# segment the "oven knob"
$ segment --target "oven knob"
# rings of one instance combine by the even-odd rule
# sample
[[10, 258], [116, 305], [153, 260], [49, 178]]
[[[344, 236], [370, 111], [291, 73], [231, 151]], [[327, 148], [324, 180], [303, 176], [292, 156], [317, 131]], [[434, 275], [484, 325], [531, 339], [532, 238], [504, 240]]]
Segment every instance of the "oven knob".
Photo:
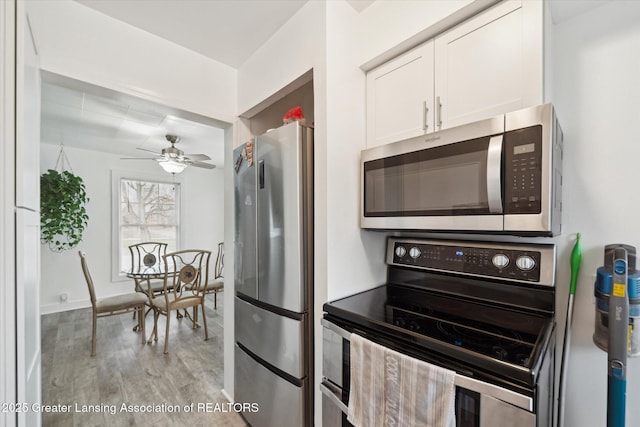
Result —
[[493, 265], [498, 268], [501, 269], [505, 268], [509, 263], [509, 259], [507, 255], [499, 253], [493, 256], [492, 261]]
[[405, 256], [407, 251], [406, 252], [406, 248], [403, 246], [397, 246], [395, 250], [395, 253], [397, 257], [401, 258]]
[[516, 262], [516, 266], [521, 270], [526, 271], [532, 270], [535, 266], [535, 261], [532, 257], [524, 255], [517, 258]]
[[412, 258], [417, 259], [421, 254], [421, 250], [417, 247], [413, 247], [409, 250], [409, 254]]

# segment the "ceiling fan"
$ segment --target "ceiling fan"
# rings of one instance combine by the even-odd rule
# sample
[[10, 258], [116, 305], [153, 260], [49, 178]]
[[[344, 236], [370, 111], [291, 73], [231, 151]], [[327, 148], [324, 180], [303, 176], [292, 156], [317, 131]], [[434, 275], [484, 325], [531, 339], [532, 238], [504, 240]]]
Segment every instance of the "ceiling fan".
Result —
[[137, 160], [144, 159], [153, 160], [157, 161], [162, 168], [167, 172], [174, 174], [180, 173], [188, 166], [192, 166], [210, 169], [214, 169], [216, 166], [212, 164], [203, 162], [203, 160], [211, 160], [211, 158], [204, 154], [185, 154], [182, 150], [175, 148], [175, 144], [180, 141], [180, 137], [168, 134], [164, 136], [170, 142], [171, 146], [164, 149], [159, 153], [154, 151], [143, 148], [136, 148], [139, 150], [149, 152], [159, 157], [152, 158], [143, 158], [139, 157], [127, 158], [121, 158], [126, 160], [137, 159]]

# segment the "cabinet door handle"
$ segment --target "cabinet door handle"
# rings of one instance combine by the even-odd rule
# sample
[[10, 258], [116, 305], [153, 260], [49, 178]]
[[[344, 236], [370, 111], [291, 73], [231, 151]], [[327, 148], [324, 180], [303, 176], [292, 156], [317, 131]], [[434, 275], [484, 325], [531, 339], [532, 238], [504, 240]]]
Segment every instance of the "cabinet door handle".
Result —
[[426, 132], [428, 128], [428, 124], [427, 119], [428, 113], [427, 100], [423, 101], [423, 130]]
[[440, 96], [436, 96], [436, 122], [439, 129], [442, 125], [442, 104], [440, 100]]

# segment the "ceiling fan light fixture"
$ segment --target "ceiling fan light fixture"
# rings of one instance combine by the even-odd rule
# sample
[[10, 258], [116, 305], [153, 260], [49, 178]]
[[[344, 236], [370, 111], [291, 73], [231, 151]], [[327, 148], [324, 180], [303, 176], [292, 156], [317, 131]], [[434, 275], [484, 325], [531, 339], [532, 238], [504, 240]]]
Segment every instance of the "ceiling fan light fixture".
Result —
[[174, 175], [182, 172], [187, 166], [191, 166], [208, 169], [214, 169], [215, 165], [203, 162], [203, 160], [212, 160], [207, 154], [185, 154], [182, 150], [175, 148], [174, 144], [178, 142], [180, 138], [173, 135], [166, 135], [166, 139], [171, 143], [172, 146], [162, 149], [161, 153], [147, 149], [138, 147], [139, 150], [150, 152], [158, 157], [152, 158], [147, 157], [145, 158], [136, 157], [130, 158], [122, 158], [127, 160], [134, 159], [156, 160], [163, 169], [163, 170]]
[[172, 159], [167, 159], [169, 160], [164, 160], [158, 161], [159, 164], [163, 169], [165, 171], [172, 174], [178, 174], [182, 172], [187, 166], [185, 163], [179, 162]]

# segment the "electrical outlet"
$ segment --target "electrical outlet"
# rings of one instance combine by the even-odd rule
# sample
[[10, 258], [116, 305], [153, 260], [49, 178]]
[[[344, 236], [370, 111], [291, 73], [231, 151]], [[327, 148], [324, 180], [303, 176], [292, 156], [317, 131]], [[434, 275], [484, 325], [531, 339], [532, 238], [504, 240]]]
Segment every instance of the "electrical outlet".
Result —
[[67, 293], [64, 293], [60, 294], [60, 301], [63, 302], [67, 302], [68, 300], [68, 295]]

